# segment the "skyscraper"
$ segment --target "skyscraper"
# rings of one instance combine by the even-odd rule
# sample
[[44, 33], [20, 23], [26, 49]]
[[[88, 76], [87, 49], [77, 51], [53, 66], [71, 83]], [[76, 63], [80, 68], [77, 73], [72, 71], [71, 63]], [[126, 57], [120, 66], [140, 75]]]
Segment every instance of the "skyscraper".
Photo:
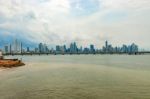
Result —
[[10, 55], [12, 52], [12, 47], [10, 43]]
[[105, 41], [105, 46], [107, 50], [108, 47], [108, 41]]
[[78, 48], [76, 44], [76, 42], [72, 43], [70, 45], [70, 53], [77, 53], [78, 52]]
[[9, 53], [9, 46], [6, 45], [4, 49], [5, 49], [5, 53]]
[[28, 46], [27, 48], [27, 52], [30, 52], [30, 48]]
[[39, 45], [39, 53], [43, 53], [44, 47], [43, 49], [43, 44], [41, 42]]
[[22, 41], [20, 47], [21, 45], [21, 54], [23, 51], [22, 46], [23, 48]]
[[129, 53], [137, 53], [138, 51], [138, 46], [136, 44], [132, 43], [129, 47]]
[[16, 53], [20, 53], [21, 51], [21, 44], [16, 38], [13, 43], [13, 52]]
[[105, 51], [107, 54], [108, 50], [108, 41], [105, 41]]
[[90, 53], [95, 53], [95, 50], [94, 45], [91, 44], [90, 47]]
[[60, 51], [60, 46], [58, 44], [56, 47], [56, 52], [59, 53]]
[[125, 45], [123, 45], [121, 49], [121, 52], [126, 53], [128, 52], [128, 47]]

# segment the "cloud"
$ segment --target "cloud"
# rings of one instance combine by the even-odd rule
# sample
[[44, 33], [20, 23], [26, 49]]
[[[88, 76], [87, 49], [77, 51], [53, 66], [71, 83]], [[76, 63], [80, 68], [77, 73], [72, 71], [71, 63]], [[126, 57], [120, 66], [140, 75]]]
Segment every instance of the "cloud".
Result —
[[98, 0], [85, 0], [87, 1], [83, 0], [71, 0], [70, 4], [72, 8], [71, 9], [72, 13], [73, 11], [73, 15], [78, 16], [83, 16], [91, 14], [99, 10], [100, 6], [100, 4]]
[[124, 43], [128, 44], [134, 42], [138, 44], [144, 48], [150, 48], [149, 44], [150, 28], [149, 30], [150, 22], [150, 18], [149, 20], [150, 14], [149, 15], [150, 7], [150, 0], [6, 0], [0, 0], [0, 27], [1, 33], [8, 33], [15, 36], [4, 37], [7, 39], [16, 36], [23, 40], [35, 43], [43, 42], [50, 45], [61, 44], [66, 43], [64, 44], [69, 44], [70, 42], [77, 41], [79, 45], [83, 44], [86, 46], [91, 43], [94, 43], [97, 47], [101, 47], [105, 40], [110, 40], [112, 44], [117, 45]]
[[149, 9], [150, 7], [150, 1], [148, 0], [100, 0], [103, 2], [101, 2], [104, 8], [107, 9], [114, 9], [119, 10], [117, 9], [128, 10], [134, 10]]

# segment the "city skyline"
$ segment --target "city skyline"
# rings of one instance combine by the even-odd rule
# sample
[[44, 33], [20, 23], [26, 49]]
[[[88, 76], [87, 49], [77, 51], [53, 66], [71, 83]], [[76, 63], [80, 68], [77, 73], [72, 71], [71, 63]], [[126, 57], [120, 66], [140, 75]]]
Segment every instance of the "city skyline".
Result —
[[150, 14], [149, 15], [150, 7], [150, 0], [6, 0], [0, 0], [0, 45], [11, 41], [16, 37], [23, 41], [27, 43], [28, 41], [28, 45], [33, 46], [37, 43], [44, 42], [49, 46], [53, 46], [59, 44], [68, 44], [75, 41], [80, 45], [89, 46], [87, 45], [91, 43], [98, 47], [101, 47], [105, 40], [111, 41], [111, 44], [114, 45], [129, 44], [133, 42], [137, 44], [142, 48], [147, 49], [145, 50], [150, 50], [150, 38], [149, 40], [150, 34], [150, 18], [149, 20]]
[[150, 99], [150, 43], [150, 0], [0, 0], [0, 82], [0, 99]]
[[92, 45], [92, 43], [85, 47], [81, 45], [80, 46], [75, 42], [73, 42], [68, 45], [64, 44], [62, 45], [58, 44], [60, 45], [55, 45], [55, 47], [51, 47], [44, 43], [40, 43], [35, 45], [37, 47], [33, 47], [25, 46], [23, 42], [22, 44], [22, 41], [17, 40], [19, 39], [14, 39], [14, 41], [9, 43], [10, 44], [4, 45], [2, 46], [4, 47], [0, 49], [6, 54], [25, 53], [44, 53], [61, 54], [88, 54], [109, 53], [124, 53], [133, 54], [138, 52], [142, 50], [139, 50], [139, 46], [134, 43], [128, 44], [129, 45], [123, 44], [119, 46], [115, 46], [110, 43], [106, 40], [104, 44], [103, 44], [101, 48], [96, 47], [93, 43]]

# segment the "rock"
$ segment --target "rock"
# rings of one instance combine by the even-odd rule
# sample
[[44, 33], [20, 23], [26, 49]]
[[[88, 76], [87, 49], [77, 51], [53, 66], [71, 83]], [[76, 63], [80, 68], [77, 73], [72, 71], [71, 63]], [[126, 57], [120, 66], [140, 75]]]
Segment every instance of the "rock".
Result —
[[9, 68], [21, 66], [25, 65], [21, 60], [15, 59], [2, 59], [4, 60], [0, 60], [0, 67], [4, 67]]

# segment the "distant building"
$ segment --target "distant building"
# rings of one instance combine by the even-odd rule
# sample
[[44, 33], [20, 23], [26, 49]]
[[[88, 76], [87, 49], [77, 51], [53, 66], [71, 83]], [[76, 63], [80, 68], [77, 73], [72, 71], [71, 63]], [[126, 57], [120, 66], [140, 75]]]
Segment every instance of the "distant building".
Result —
[[37, 48], [33, 48], [35, 49], [30, 51], [30, 49], [31, 48], [27, 47], [24, 49], [23, 50], [23, 46], [22, 42], [21, 42], [16, 39], [9, 45], [5, 45], [3, 48], [3, 52], [6, 53], [14, 54], [17, 53], [23, 53], [21, 52], [26, 53], [26, 52], [41, 53], [51, 53], [58, 54], [56, 53], [63, 54], [67, 53], [74, 54], [79, 54], [84, 53], [88, 54], [99, 53], [109, 53], [107, 54], [116, 53], [123, 53], [136, 54], [139, 50], [138, 45], [137, 45], [133, 43], [131, 45], [127, 45], [123, 44], [122, 46], [113, 47], [112, 45], [107, 42], [109, 41], [105, 41], [104, 46], [100, 49], [95, 49], [94, 45], [92, 44], [88, 47], [83, 48], [82, 45], [79, 49], [78, 47], [76, 43], [76, 42], [71, 43], [69, 47], [67, 49], [66, 45], [57, 45], [55, 50], [52, 48], [50, 51], [47, 45], [42, 43], [39, 43]]
[[63, 51], [66, 52], [67, 50], [66, 45], [63, 46]]
[[38, 46], [39, 53], [48, 53], [49, 51], [49, 50], [46, 44], [44, 44], [40, 43]]
[[39, 53], [43, 53], [44, 51], [43, 44], [41, 42], [38, 47], [39, 47]]
[[110, 46], [108, 43], [108, 41], [105, 41], [105, 46], [101, 49], [103, 49], [103, 52], [108, 53], [112, 53], [114, 50], [111, 44]]
[[5, 45], [7, 46], [4, 47], [5, 53], [9, 53], [9, 46]]
[[78, 51], [80, 53], [84, 52], [83, 51], [82, 45]]
[[22, 41], [20, 47], [21, 45], [21, 53], [23, 53], [23, 46]]
[[132, 43], [129, 47], [128, 45], [128, 52], [132, 54], [139, 52], [138, 51], [138, 46], [136, 44]]
[[27, 48], [27, 52], [30, 52], [30, 48], [28, 46]]
[[13, 53], [20, 53], [21, 51], [21, 42], [19, 42], [16, 38], [13, 43]]
[[45, 49], [44, 53], [49, 53], [49, 49], [47, 45], [45, 43]]
[[107, 50], [108, 46], [108, 41], [105, 41], [105, 47]]
[[10, 43], [10, 50], [9, 48], [10, 51], [8, 52], [12, 53], [12, 45]]
[[70, 45], [70, 53], [77, 53], [78, 52], [78, 48], [77, 47], [76, 42], [72, 43]]
[[91, 44], [90, 47], [90, 53], [95, 53], [95, 50], [94, 45]]
[[55, 50], [52, 48], [51, 47], [50, 53], [55, 53]]
[[35, 48], [35, 53], [38, 53], [39, 52], [38, 48]]
[[88, 48], [84, 48], [83, 53], [88, 54], [90, 53], [90, 49]]
[[67, 52], [67, 50], [66, 45], [61, 46], [57, 45], [56, 48], [56, 53], [62, 53], [63, 54]]
[[108, 41], [105, 41], [105, 47], [103, 47], [104, 52], [107, 53], [108, 51]]
[[58, 44], [56, 47], [56, 52], [59, 53], [60, 51], [60, 46]]
[[3, 54], [1, 49], [0, 52], [0, 60], [3, 59]]
[[121, 52], [126, 53], [128, 53], [128, 47], [125, 45], [123, 45], [121, 49]]

